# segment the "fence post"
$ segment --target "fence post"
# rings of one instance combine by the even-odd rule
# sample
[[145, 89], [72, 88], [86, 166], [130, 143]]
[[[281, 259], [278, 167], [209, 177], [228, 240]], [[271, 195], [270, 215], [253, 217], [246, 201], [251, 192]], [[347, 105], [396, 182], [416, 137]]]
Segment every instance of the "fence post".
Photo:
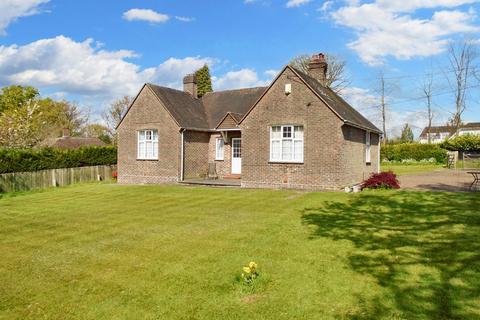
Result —
[[52, 186], [55, 187], [57, 186], [56, 176], [55, 171], [55, 169], [53, 169], [51, 173], [52, 173]]

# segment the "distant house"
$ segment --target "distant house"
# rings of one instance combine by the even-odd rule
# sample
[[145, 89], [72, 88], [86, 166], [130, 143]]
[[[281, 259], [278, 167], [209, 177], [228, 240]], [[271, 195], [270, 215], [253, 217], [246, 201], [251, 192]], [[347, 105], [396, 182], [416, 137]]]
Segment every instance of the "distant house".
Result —
[[480, 135], [480, 122], [474, 122], [470, 123], [463, 124], [459, 129], [457, 133], [452, 126], [434, 126], [430, 127], [430, 132], [428, 135], [428, 127], [425, 127], [422, 131], [419, 138], [419, 143], [429, 143], [428, 138], [430, 135], [430, 143], [439, 143], [443, 142], [446, 138], [453, 137], [460, 135], [471, 134]]
[[74, 137], [70, 136], [70, 129], [63, 129], [63, 133], [62, 137], [52, 138], [48, 138], [43, 141], [38, 145], [41, 147], [49, 147], [63, 149], [76, 149], [81, 147], [90, 146], [107, 146], [104, 142], [97, 138], [93, 137]]
[[214, 169], [220, 178], [239, 178], [241, 187], [264, 188], [338, 189], [361, 182], [373, 172], [379, 171], [380, 130], [334, 92], [325, 86], [327, 66], [323, 53], [312, 57], [309, 66], [309, 75], [289, 65], [285, 66], [268, 87], [249, 88], [208, 93], [199, 99], [197, 92], [195, 75], [187, 75], [184, 79], [184, 91], [148, 84], [143, 85], [118, 127], [118, 182], [126, 184], [163, 183], [180, 182], [205, 176]]

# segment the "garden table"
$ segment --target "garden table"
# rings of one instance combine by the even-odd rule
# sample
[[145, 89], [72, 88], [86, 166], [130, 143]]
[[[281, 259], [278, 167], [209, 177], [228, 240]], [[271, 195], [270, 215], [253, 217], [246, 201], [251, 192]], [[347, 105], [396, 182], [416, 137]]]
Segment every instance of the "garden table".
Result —
[[479, 184], [480, 184], [480, 171], [468, 171], [467, 173], [472, 175], [474, 180], [470, 186], [470, 190], [474, 190], [472, 189]]

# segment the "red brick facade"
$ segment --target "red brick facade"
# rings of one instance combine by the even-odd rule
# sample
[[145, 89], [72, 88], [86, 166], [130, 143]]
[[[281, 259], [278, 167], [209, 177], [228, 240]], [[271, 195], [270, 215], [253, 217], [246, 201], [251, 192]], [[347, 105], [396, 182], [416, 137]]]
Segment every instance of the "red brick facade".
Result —
[[[371, 133], [371, 162], [366, 164], [366, 131], [347, 124], [290, 69], [286, 68], [255, 106], [240, 123], [238, 131], [223, 131], [223, 135], [214, 129], [204, 130], [182, 129], [155, 94], [146, 85], [139, 95], [119, 127], [118, 134], [119, 141], [118, 158], [119, 183], [169, 183], [191, 178], [206, 177], [210, 163], [215, 163], [217, 173], [220, 178], [231, 174], [231, 137], [242, 137], [242, 170], [241, 183], [242, 187], [262, 188], [288, 188], [326, 190], [338, 190], [348, 185], [357, 184], [379, 168], [378, 149], [379, 133]], [[292, 125], [303, 126], [304, 135], [303, 163], [282, 163], [270, 161], [270, 128], [275, 125]], [[158, 130], [159, 140], [159, 160], [137, 160], [137, 130], [152, 129]], [[216, 138], [226, 137], [223, 160], [216, 159]], [[232, 126], [235, 121], [227, 116], [224, 126]], [[291, 84], [291, 93], [285, 94], [285, 84]]]

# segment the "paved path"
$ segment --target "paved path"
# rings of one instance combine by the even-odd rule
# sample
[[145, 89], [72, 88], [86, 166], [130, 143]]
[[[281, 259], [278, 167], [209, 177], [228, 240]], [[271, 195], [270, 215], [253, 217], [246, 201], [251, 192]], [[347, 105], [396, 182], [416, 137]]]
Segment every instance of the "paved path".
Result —
[[435, 191], [441, 191], [464, 192], [469, 191], [469, 187], [473, 180], [472, 176], [461, 170], [440, 169], [438, 170], [426, 173], [419, 173], [399, 176], [398, 178], [400, 182], [401, 188], [406, 189], [426, 190]]

